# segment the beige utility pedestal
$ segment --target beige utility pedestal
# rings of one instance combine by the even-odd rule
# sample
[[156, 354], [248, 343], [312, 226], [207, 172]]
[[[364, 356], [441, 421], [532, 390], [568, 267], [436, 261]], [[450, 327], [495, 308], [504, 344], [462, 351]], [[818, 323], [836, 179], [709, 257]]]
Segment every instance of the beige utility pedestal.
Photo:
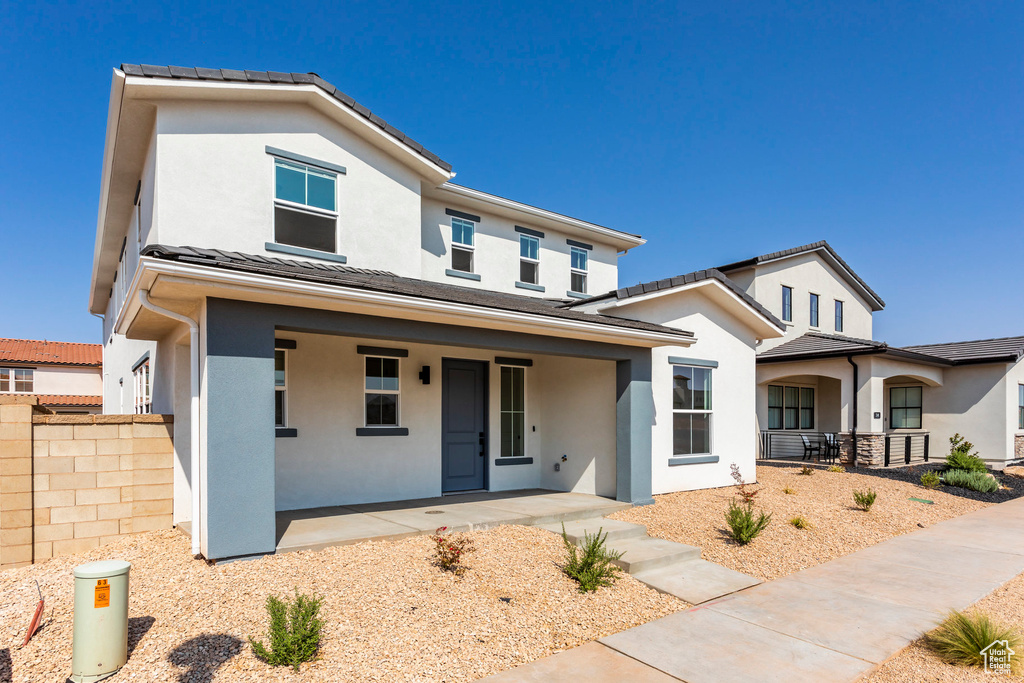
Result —
[[107, 560], [82, 565], [74, 569], [75, 584], [73, 630], [72, 672], [70, 680], [76, 683], [92, 683], [113, 675], [126, 663], [127, 655], [129, 579], [130, 563], [116, 560]]

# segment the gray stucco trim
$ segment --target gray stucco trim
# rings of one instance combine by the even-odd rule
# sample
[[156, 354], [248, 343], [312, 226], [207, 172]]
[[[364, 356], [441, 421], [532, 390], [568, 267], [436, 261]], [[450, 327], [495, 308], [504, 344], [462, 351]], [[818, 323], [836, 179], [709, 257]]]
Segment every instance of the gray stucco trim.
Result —
[[568, 290], [566, 293], [567, 297], [578, 299], [585, 299], [589, 298], [589, 295]]
[[275, 428], [275, 438], [286, 438], [297, 437], [297, 429], [293, 428]]
[[481, 217], [473, 214], [449, 208], [445, 208], [446, 215], [464, 219], [474, 222], [479, 223], [481, 222]]
[[409, 428], [393, 427], [365, 427], [356, 429], [356, 436], [362, 437], [366, 436], [370, 437], [387, 436], [409, 436]]
[[405, 349], [364, 345], [357, 345], [357, 354], [377, 356], [401, 358], [405, 358], [409, 356], [409, 351]]
[[268, 251], [328, 261], [343, 264], [347, 264], [347, 257], [343, 255], [327, 252], [281, 244], [273, 242], [265, 242], [265, 249]]
[[652, 427], [654, 420], [654, 405], [651, 380], [652, 376], [651, 351], [632, 359], [617, 361], [616, 369], [616, 500], [637, 505], [653, 504], [652, 485]]
[[280, 149], [270, 146], [266, 146], [265, 150], [267, 154], [284, 159], [314, 166], [339, 173], [343, 175], [347, 174], [346, 168], [336, 164]]
[[545, 292], [545, 287], [540, 285], [533, 284], [520, 281], [515, 281], [515, 287], [528, 290], [540, 292]]
[[481, 281], [481, 275], [474, 273], [468, 273], [463, 271], [459, 271], [450, 269], [446, 269], [445, 273], [447, 276], [460, 278], [477, 281]]
[[573, 246], [584, 249], [589, 250], [593, 250], [593, 245], [575, 240], [571, 239], [566, 239], [567, 245]]
[[138, 368], [150, 358], [150, 351], [146, 351], [131, 367], [131, 371], [134, 373]]
[[514, 229], [516, 232], [539, 238], [545, 238], [545, 233], [541, 231], [516, 225]]
[[702, 456], [686, 456], [670, 458], [668, 462], [668, 466], [675, 466], [706, 463], [716, 463], [720, 460], [719, 456], [709, 455], [704, 455]]
[[533, 360], [526, 358], [517, 358], [497, 356], [494, 360], [496, 365], [514, 366], [523, 367], [533, 367]]
[[719, 362], [712, 360], [698, 359], [674, 356], [669, 356], [668, 359], [669, 364], [680, 365], [715, 368], [719, 367]]
[[533, 464], [534, 460], [532, 457], [500, 457], [495, 459], [494, 464], [497, 466], [509, 466]]

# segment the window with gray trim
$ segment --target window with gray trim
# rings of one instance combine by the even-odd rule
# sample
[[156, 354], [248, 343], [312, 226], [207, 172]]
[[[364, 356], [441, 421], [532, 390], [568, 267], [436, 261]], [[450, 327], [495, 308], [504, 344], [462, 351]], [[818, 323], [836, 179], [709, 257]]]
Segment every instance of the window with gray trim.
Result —
[[571, 274], [570, 291], [583, 294], [587, 293], [588, 259], [588, 255], [587, 250], [576, 247], [571, 247]]
[[920, 429], [922, 425], [922, 413], [923, 389], [920, 385], [912, 387], [891, 387], [889, 396], [890, 412], [889, 426], [893, 429]]
[[500, 369], [500, 457], [525, 457], [525, 367], [503, 366]]
[[527, 235], [520, 235], [520, 281], [525, 283], [534, 284], [539, 284], [539, 238]]
[[809, 323], [811, 327], [819, 327], [819, 295], [817, 294], [811, 293], [809, 303]]
[[768, 385], [768, 430], [775, 430], [785, 429], [790, 430], [802, 429], [807, 430], [813, 430], [815, 425], [815, 389], [811, 387], [800, 387], [776, 385]]
[[473, 267], [475, 244], [475, 224], [471, 221], [462, 218], [451, 217], [452, 237], [452, 270], [470, 273], [474, 272]]
[[786, 322], [792, 322], [792, 287], [783, 285], [782, 288], [782, 320]]
[[843, 302], [839, 300], [835, 300], [835, 332], [839, 333], [843, 331], [844, 324], [843, 315]]
[[279, 428], [283, 428], [287, 427], [287, 351], [283, 349], [275, 349], [275, 371], [274, 375], [275, 389], [275, 427]]
[[366, 356], [365, 361], [365, 427], [389, 426], [399, 426], [399, 414], [400, 382], [399, 378], [400, 358], [386, 357]]
[[0, 393], [31, 393], [34, 388], [34, 370], [30, 368], [0, 368]]
[[698, 455], [711, 454], [712, 444], [712, 369], [707, 367], [673, 365], [673, 455]]
[[337, 174], [292, 161], [275, 158], [274, 242], [281, 244], [333, 253], [337, 251], [337, 225], [336, 186]]

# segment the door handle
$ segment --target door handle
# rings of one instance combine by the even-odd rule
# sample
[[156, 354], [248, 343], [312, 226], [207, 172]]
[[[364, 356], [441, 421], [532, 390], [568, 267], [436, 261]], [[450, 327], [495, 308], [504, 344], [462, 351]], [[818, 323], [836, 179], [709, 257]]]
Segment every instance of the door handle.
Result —
[[480, 448], [479, 457], [485, 457], [485, 446], [486, 438], [484, 432], [480, 432], [479, 439]]

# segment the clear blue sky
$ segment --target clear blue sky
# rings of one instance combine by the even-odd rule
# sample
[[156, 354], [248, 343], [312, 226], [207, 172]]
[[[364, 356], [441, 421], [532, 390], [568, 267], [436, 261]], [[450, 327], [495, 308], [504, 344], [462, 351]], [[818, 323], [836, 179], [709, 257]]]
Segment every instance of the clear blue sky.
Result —
[[5, 2], [0, 9], [0, 146], [0, 232], [4, 249], [0, 274], [0, 336], [100, 342], [99, 322], [86, 311], [111, 69], [122, 62], [317, 72], [455, 165], [456, 182], [642, 235], [650, 242], [620, 260], [620, 285], [660, 278], [826, 238], [889, 304], [876, 319], [876, 338], [902, 344], [1024, 334], [1024, 2], [844, 3], [694, 3], [638, 5], [607, 3], [375, 3], [141, 3]]

